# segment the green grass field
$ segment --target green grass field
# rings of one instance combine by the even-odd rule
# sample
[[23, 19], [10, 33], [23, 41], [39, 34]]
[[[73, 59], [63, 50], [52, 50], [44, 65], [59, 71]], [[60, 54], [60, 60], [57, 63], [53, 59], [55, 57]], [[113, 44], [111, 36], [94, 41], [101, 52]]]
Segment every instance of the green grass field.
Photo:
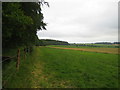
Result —
[[[118, 86], [118, 55], [114, 54], [109, 54], [90, 52], [82, 51], [58, 49], [54, 48], [42, 47], [36, 47], [35, 46], [34, 51], [31, 55], [27, 55], [26, 59], [24, 60], [22, 56], [21, 58], [20, 69], [18, 70], [16, 70], [14, 61], [10, 63], [6, 66], [8, 67], [3, 70], [3, 82], [5, 83], [4, 86], [6, 88], [117, 88]], [[8, 69], [11, 67], [13, 69]], [[13, 76], [12, 74], [13, 72]]]

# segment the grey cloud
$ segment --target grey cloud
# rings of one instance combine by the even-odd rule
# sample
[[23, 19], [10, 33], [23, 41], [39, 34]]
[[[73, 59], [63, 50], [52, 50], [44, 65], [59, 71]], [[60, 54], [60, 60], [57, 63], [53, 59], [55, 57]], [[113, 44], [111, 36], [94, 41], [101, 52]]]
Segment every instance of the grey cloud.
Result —
[[118, 0], [78, 0], [59, 0], [53, 1], [55, 0], [49, 0], [51, 7], [49, 8], [43, 7], [43, 12], [45, 19], [44, 21], [48, 23], [47, 30], [48, 31], [42, 31], [38, 32], [39, 39], [40, 38], [48, 38], [62, 40], [66, 40], [70, 42], [85, 42], [104, 41], [117, 41], [117, 31], [118, 33], [117, 26], [118, 28], [117, 21], [118, 17], [117, 10], [117, 4]]

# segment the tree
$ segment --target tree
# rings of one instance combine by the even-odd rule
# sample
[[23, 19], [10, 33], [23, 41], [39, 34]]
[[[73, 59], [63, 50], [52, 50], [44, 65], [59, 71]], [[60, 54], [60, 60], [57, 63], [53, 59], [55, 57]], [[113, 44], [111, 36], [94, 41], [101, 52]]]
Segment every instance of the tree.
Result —
[[3, 44], [3, 48], [12, 48], [22, 46], [29, 46], [34, 45], [37, 38], [35, 37], [37, 37], [36, 32], [37, 34], [37, 30], [41, 30], [45, 29], [46, 31], [45, 25], [46, 27], [46, 23], [43, 22], [43, 18], [44, 18], [42, 13], [41, 12], [41, 3], [43, 2], [3, 2], [2, 7], [3, 7], [2, 10], [3, 8], [2, 17], [3, 17], [2, 22], [3, 29], [2, 34]]

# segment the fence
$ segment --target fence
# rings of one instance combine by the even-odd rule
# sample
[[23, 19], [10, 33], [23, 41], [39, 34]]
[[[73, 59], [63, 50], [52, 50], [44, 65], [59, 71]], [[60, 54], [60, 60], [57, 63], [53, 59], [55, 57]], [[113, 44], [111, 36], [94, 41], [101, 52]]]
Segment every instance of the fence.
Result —
[[[19, 67], [20, 67], [20, 60], [21, 60], [21, 56], [24, 57], [24, 61], [26, 59], [26, 54], [31, 51], [27, 48], [21, 50], [19, 49], [17, 50], [17, 53], [14, 56], [8, 57], [8, 56], [4, 56], [4, 57], [2, 57], [2, 61], [0, 63], [2, 63], [3, 65], [6, 65], [6, 63], [10, 63], [11, 61], [14, 61], [14, 63], [12, 65], [10, 65], [10, 67], [6, 66], [7, 67], [7, 70], [6, 70], [7, 72], [2, 73], [3, 77], [6, 79], [3, 81], [3, 89], [7, 82], [10, 79], [11, 76], [14, 76], [14, 74], [16, 73], [13, 69], [15, 69], [16, 68], [16, 71], [19, 71]], [[11, 71], [13, 71], [12, 73]], [[10, 72], [10, 75], [9, 75]], [[11, 69], [12, 69], [12, 70]], [[4, 76], [5, 75], [5, 76]]]
[[[16, 68], [19, 69], [20, 61], [20, 49], [18, 49], [17, 54], [11, 57], [4, 56], [2, 57], [2, 61], [0, 63], [9, 62], [13, 59], [17, 59], [16, 62]], [[26, 53], [25, 50], [24, 53]]]

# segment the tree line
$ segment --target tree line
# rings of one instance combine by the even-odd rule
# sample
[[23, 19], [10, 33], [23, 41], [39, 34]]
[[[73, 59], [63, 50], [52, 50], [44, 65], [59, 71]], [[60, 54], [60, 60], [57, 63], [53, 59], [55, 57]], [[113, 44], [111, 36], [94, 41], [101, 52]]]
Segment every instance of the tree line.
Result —
[[53, 45], [69, 45], [69, 43], [65, 41], [62, 41], [50, 39], [42, 39], [38, 40], [38, 42], [36, 44], [36, 46], [40, 46]]
[[97, 42], [94, 44], [120, 44], [120, 42]]
[[42, 30], [46, 30], [45, 25], [46, 27], [46, 23], [43, 21], [44, 17], [41, 9], [42, 3], [43, 1], [43, 3], [47, 3], [42, 0], [41, 2], [37, 1], [39, 2], [3, 2], [2, 5], [2, 45], [3, 51], [6, 49], [12, 48], [23, 47], [29, 47], [35, 45], [38, 40], [37, 34], [36, 36], [37, 31]]

